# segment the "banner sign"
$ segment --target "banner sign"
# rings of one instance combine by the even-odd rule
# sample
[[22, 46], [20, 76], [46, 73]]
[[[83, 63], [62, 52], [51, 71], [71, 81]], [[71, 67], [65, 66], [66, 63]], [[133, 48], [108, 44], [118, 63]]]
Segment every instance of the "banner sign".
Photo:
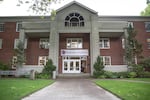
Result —
[[77, 50], [72, 50], [62, 49], [61, 52], [61, 56], [88, 56], [88, 50], [87, 49]]

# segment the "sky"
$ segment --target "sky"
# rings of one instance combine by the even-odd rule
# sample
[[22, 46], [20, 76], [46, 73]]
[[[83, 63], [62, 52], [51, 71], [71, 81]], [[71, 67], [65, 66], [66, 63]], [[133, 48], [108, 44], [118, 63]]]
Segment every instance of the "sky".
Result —
[[[139, 16], [141, 11], [143, 11], [146, 7], [146, 0], [75, 0], [76, 1], [98, 12], [98, 15], [107, 16]], [[26, 4], [21, 6], [20, 7], [16, 6], [18, 0], [3, 0], [3, 2], [0, 2], [0, 16], [32, 16], [37, 15], [31, 11], [30, 12], [28, 11], [29, 5]], [[52, 4], [51, 7], [56, 10], [61, 7], [74, 0], [62, 0], [61, 3], [56, 4]]]

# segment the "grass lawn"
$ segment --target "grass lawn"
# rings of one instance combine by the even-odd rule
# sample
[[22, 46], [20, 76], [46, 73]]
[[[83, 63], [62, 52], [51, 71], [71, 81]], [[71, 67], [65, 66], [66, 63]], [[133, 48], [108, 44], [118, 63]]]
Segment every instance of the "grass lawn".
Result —
[[141, 81], [150, 82], [150, 78], [129, 78], [125, 80], [130, 80]]
[[48, 85], [53, 83], [53, 81], [51, 80], [47, 80], [41, 79], [33, 80], [18, 78], [20, 79], [14, 78], [4, 78], [0, 79], [0, 100], [19, 100], [23, 97], [28, 95], [46, 86], [48, 86]]
[[100, 86], [109, 91], [110, 91], [118, 96], [124, 100], [149, 100], [150, 98], [150, 83], [145, 83], [129, 82], [125, 81], [113, 80], [96, 80], [96, 82], [95, 80], [96, 84]]

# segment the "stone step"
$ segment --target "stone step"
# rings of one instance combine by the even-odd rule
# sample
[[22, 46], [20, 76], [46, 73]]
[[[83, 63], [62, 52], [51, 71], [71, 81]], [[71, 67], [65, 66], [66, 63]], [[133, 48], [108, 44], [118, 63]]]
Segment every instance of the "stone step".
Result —
[[64, 73], [63, 74], [59, 74], [58, 73], [57, 78], [90, 78], [91, 77], [90, 73]]

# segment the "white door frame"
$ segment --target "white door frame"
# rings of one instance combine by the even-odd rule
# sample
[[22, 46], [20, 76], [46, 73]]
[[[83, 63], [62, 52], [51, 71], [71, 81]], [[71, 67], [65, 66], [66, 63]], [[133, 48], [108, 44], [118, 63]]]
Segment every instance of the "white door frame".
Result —
[[[80, 59], [65, 59], [63, 60], [63, 66], [62, 66], [63, 68], [62, 68], [62, 71], [63, 73], [80, 73], [81, 72], [81, 60]], [[71, 66], [71, 62], [73, 66]], [[76, 65], [76, 64], [78, 64]], [[77, 66], [78, 65], [78, 66]]]

